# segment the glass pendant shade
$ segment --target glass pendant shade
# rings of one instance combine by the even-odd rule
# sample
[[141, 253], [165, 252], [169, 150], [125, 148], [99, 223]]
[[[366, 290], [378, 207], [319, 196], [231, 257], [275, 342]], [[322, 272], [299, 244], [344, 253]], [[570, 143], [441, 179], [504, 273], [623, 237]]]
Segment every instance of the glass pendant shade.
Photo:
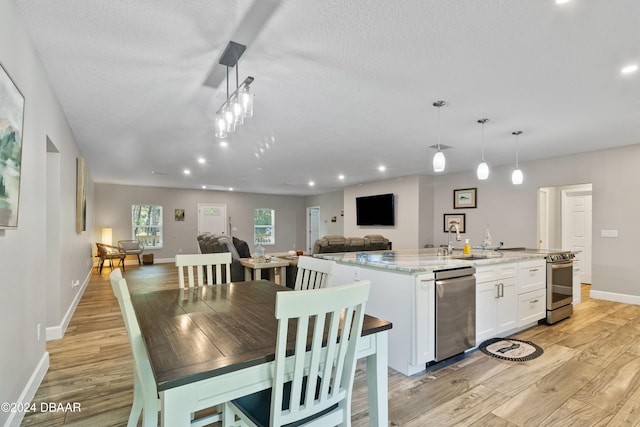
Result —
[[243, 109], [243, 115], [245, 118], [249, 118], [253, 117], [253, 94], [246, 89], [241, 91], [239, 97], [239, 101]]
[[523, 175], [521, 170], [519, 169], [515, 169], [512, 174], [512, 184], [517, 185], [518, 185], [522, 184], [523, 180]]
[[478, 165], [477, 170], [477, 178], [480, 180], [484, 180], [488, 178], [489, 174], [489, 168], [486, 162], [483, 162]]
[[224, 114], [224, 118], [226, 123], [226, 132], [231, 133], [235, 132], [236, 124], [234, 114], [229, 104], [225, 108]]
[[433, 168], [434, 172], [441, 172], [445, 170], [445, 166], [446, 160], [444, 155], [442, 151], [438, 150], [435, 154], [433, 158]]
[[226, 122], [225, 118], [221, 115], [216, 115], [215, 124], [215, 136], [218, 138], [226, 138], [227, 136], [226, 126]]
[[232, 102], [231, 105], [231, 110], [233, 113], [234, 118], [236, 127], [237, 126], [242, 125], [244, 121], [243, 114], [244, 114], [242, 106], [238, 100], [237, 96]]

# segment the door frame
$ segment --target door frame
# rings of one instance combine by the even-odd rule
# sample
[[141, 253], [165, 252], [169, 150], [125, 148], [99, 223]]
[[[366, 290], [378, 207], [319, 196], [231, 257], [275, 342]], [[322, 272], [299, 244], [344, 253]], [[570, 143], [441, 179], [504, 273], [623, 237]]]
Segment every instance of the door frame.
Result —
[[313, 249], [313, 245], [315, 244], [315, 241], [311, 241], [311, 236], [312, 232], [311, 227], [311, 223], [310, 219], [312, 210], [317, 210], [318, 214], [318, 239], [320, 236], [320, 206], [311, 206], [306, 208], [306, 247], [308, 252], [311, 253]]

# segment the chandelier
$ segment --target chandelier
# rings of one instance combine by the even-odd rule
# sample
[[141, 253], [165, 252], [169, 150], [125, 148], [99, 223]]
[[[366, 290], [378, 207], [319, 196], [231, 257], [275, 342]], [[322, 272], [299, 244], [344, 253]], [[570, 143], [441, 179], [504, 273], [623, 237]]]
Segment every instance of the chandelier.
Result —
[[[253, 95], [250, 91], [250, 85], [255, 79], [249, 75], [243, 82], [239, 84], [238, 72], [238, 61], [245, 50], [246, 46], [236, 42], [230, 41], [219, 60], [219, 64], [226, 66], [226, 100], [216, 112], [215, 125], [215, 136], [218, 138], [226, 138], [229, 133], [235, 132], [236, 127], [243, 124], [245, 118], [249, 118], [253, 116]], [[236, 74], [236, 89], [230, 95], [229, 90], [229, 68], [235, 68]]]

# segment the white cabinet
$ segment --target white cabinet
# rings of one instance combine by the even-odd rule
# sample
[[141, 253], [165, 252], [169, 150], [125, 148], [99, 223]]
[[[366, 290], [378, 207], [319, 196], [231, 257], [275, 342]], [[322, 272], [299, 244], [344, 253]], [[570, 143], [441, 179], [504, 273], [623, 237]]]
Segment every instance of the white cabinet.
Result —
[[538, 320], [545, 318], [546, 314], [546, 261], [543, 259], [539, 260], [524, 261], [518, 262], [518, 327], [525, 327], [537, 323]]
[[582, 269], [581, 261], [578, 255], [573, 261], [573, 285], [572, 289], [573, 295], [573, 305], [581, 304], [581, 291]]
[[518, 263], [518, 293], [521, 294], [545, 288], [546, 286], [546, 261], [544, 259], [540, 260], [522, 261]]
[[479, 267], [476, 271], [476, 344], [480, 344], [485, 340], [499, 335], [517, 327], [518, 311], [518, 304], [516, 288], [516, 263]]
[[546, 291], [544, 288], [539, 290], [518, 295], [518, 309], [519, 315], [518, 326], [526, 326], [530, 324], [535, 323], [546, 316], [546, 304], [545, 306]]
[[415, 336], [413, 337], [414, 349], [411, 361], [413, 365], [420, 365], [434, 360], [435, 356], [435, 314], [434, 310], [435, 304], [435, 282], [432, 274], [416, 276], [415, 291]]

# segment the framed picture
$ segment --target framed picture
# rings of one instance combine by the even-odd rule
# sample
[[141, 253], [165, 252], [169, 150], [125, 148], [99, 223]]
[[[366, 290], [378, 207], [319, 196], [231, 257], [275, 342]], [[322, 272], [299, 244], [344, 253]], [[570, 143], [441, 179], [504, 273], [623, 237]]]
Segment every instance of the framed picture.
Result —
[[76, 179], [77, 179], [76, 186], [76, 232], [79, 233], [86, 231], [87, 217], [86, 206], [88, 179], [88, 173], [85, 161], [83, 157], [77, 158]]
[[444, 214], [444, 232], [448, 232], [450, 226], [454, 224], [458, 225], [459, 231], [461, 233], [465, 233], [465, 214], [459, 214]]
[[21, 162], [24, 107], [24, 97], [0, 63], [0, 229], [6, 229], [17, 228], [21, 175]]
[[175, 221], [184, 221], [185, 217], [185, 210], [183, 209], [175, 209], [174, 215], [175, 219]]
[[477, 188], [469, 188], [467, 189], [457, 189], [453, 191], [454, 201], [454, 209], [477, 208]]

